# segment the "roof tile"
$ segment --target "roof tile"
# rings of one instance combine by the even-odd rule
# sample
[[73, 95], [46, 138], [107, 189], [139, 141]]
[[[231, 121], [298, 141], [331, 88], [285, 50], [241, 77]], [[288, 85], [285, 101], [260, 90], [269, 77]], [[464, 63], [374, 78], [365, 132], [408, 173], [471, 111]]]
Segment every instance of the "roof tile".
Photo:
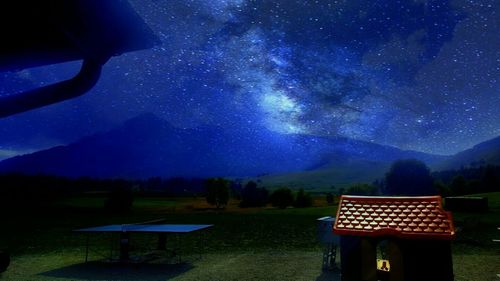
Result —
[[411, 197], [387, 197], [365, 196], [357, 196], [343, 195], [339, 203], [339, 207], [337, 213], [337, 219], [334, 226], [334, 232], [340, 235], [352, 235], [375, 236], [393, 235], [401, 238], [428, 239], [452, 239], [455, 234], [451, 213], [447, 212], [442, 208], [440, 196]]

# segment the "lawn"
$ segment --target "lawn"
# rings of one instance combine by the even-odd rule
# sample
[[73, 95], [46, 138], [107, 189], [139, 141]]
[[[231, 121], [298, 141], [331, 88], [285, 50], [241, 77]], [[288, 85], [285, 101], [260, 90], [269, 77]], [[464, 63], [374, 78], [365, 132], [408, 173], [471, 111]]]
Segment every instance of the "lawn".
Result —
[[[321, 268], [321, 248], [316, 241], [316, 218], [327, 215], [335, 215], [335, 207], [326, 205], [322, 199], [315, 199], [315, 207], [299, 209], [290, 208], [282, 210], [271, 208], [259, 208], [241, 209], [237, 207], [237, 201], [231, 201], [226, 211], [216, 211], [205, 203], [203, 198], [137, 198], [130, 214], [108, 214], [101, 209], [103, 198], [95, 197], [69, 198], [49, 208], [45, 207], [38, 210], [13, 210], [2, 212], [4, 230], [0, 234], [1, 247], [8, 247], [13, 254], [11, 266], [1, 276], [2, 280], [234, 280], [336, 280], [338, 273], [322, 273]], [[154, 263], [126, 267], [115, 264], [104, 264], [97, 262], [102, 258], [94, 253], [90, 257], [92, 261], [84, 265], [84, 236], [71, 232], [72, 229], [91, 226], [141, 221], [161, 218], [170, 223], [207, 223], [216, 225], [203, 235], [204, 242], [203, 259], [195, 259], [192, 249], [198, 239], [195, 234], [182, 239], [187, 262], [179, 265], [169, 265]], [[485, 214], [475, 213], [454, 213], [455, 223], [458, 229], [457, 238], [453, 243], [453, 255], [456, 280], [500, 280], [496, 275], [500, 273], [500, 244], [490, 241], [494, 238], [500, 238], [500, 231], [496, 230], [500, 223], [500, 193], [485, 194], [490, 200], [490, 212]], [[132, 240], [139, 250], [154, 247], [155, 237], [140, 234]], [[96, 236], [94, 249], [109, 249], [109, 236]]]

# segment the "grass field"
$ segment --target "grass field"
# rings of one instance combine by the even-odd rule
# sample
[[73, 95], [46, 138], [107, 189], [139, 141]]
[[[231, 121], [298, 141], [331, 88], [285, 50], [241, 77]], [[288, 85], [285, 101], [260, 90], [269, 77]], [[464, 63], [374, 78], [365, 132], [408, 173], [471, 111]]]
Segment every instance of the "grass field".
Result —
[[267, 175], [256, 178], [250, 178], [247, 180], [254, 180], [259, 182], [263, 186], [267, 186], [271, 188], [286, 187], [293, 189], [303, 188], [313, 193], [326, 192], [334, 192], [331, 187], [333, 186], [337, 189], [342, 188], [347, 188], [351, 186], [355, 183], [370, 183], [382, 177], [389, 169], [389, 164], [385, 164], [376, 162], [354, 161], [338, 165], [325, 167], [308, 171], [291, 172], [289, 173]]
[[[321, 272], [321, 248], [316, 241], [316, 218], [327, 215], [335, 215], [335, 207], [326, 205], [323, 198], [314, 199], [314, 207], [299, 209], [290, 208], [282, 210], [271, 208], [239, 209], [236, 201], [232, 201], [224, 212], [215, 210], [205, 203], [203, 198], [137, 198], [132, 213], [124, 215], [105, 213], [101, 207], [104, 199], [95, 196], [66, 199], [53, 206], [32, 210], [12, 210], [2, 212], [2, 227], [0, 247], [8, 247], [12, 253], [12, 264], [1, 276], [2, 280], [291, 280], [338, 280], [338, 272]], [[83, 263], [85, 236], [70, 232], [74, 229], [90, 226], [143, 221], [162, 217], [169, 223], [204, 223], [215, 224], [214, 228], [203, 234], [204, 242], [203, 259], [197, 260], [192, 249], [198, 239], [194, 234], [182, 239], [186, 262], [179, 265], [168, 265], [156, 263], [127, 266], [97, 262], [103, 258], [93, 253], [89, 263]], [[500, 238], [500, 232], [496, 229], [500, 224], [500, 193], [483, 194], [489, 198], [491, 212], [487, 213], [454, 213], [455, 224], [458, 229], [457, 238], [453, 243], [454, 272], [457, 280], [499, 281], [496, 275], [500, 273], [500, 245], [490, 240]], [[139, 235], [133, 237], [132, 243], [140, 250], [155, 247], [155, 236]], [[108, 250], [110, 245], [110, 236], [97, 235], [94, 240], [93, 249]]]

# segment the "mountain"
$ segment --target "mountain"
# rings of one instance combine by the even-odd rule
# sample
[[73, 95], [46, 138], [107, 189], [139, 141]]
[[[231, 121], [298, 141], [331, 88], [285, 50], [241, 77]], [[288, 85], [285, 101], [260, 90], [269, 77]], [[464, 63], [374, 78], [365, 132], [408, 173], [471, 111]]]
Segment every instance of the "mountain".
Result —
[[343, 138], [328, 138], [294, 134], [281, 134], [264, 129], [252, 130], [245, 128], [221, 128], [208, 126], [190, 129], [178, 128], [152, 114], [145, 114], [129, 120], [115, 129], [83, 138], [74, 143], [0, 161], [0, 172], [20, 172], [30, 174], [50, 174], [71, 177], [88, 176], [102, 178], [146, 178], [155, 176], [170, 177], [176, 176], [193, 177], [226, 176], [238, 177], [306, 171], [316, 171], [331, 170], [340, 167], [346, 171], [359, 171], [351, 177], [363, 178], [369, 167], [387, 167], [390, 162], [402, 158], [416, 158], [431, 164], [442, 161], [443, 157], [412, 151], [405, 151], [392, 147]]
[[[336, 155], [332, 155], [327, 164], [312, 170], [278, 174], [265, 175], [251, 179], [261, 182], [259, 183], [269, 186], [281, 186], [309, 188], [318, 191], [331, 191], [331, 186], [346, 188], [354, 183], [369, 183], [381, 178], [387, 172], [390, 167], [390, 163], [389, 159], [367, 160], [352, 160], [342, 161], [342, 153], [345, 151], [340, 150]], [[382, 147], [374, 145], [369, 153], [373, 155], [383, 152], [393, 156], [389, 158], [416, 158], [426, 162], [433, 171], [441, 171], [459, 169], [462, 167], [477, 167], [483, 165], [500, 165], [500, 137], [498, 137], [478, 144], [470, 149], [463, 151], [451, 156], [445, 156], [437, 157], [433, 155], [425, 154], [421, 154], [411, 151], [400, 151], [391, 147]], [[368, 144], [361, 147], [370, 147]]]
[[458, 153], [441, 162], [436, 163], [436, 165], [430, 166], [435, 170], [439, 171], [446, 170], [459, 169], [462, 167], [475, 167], [489, 164], [496, 165], [500, 165], [500, 136], [490, 140], [480, 143], [471, 148]]

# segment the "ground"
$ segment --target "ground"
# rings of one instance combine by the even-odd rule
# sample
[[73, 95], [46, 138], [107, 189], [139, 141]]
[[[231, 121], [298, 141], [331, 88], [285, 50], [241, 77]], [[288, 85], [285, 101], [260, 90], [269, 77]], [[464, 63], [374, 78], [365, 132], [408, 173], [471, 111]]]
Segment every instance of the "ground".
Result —
[[[65, 199], [54, 206], [41, 208], [37, 211], [30, 211], [2, 212], [5, 230], [0, 233], [1, 247], [8, 247], [12, 252], [12, 261], [9, 269], [0, 276], [2, 280], [290, 280], [338, 280], [338, 272], [321, 272], [321, 247], [316, 241], [316, 218], [327, 215], [335, 215], [335, 206], [327, 206], [324, 198], [316, 198], [312, 208], [278, 210], [273, 208], [261, 208], [241, 209], [236, 206], [237, 202], [232, 201], [225, 211], [216, 211], [199, 198], [166, 199], [162, 198], [137, 198], [134, 204], [134, 210], [129, 214], [108, 214], [101, 209], [102, 198], [93, 196]], [[212, 223], [216, 226], [202, 235], [205, 241], [202, 259], [198, 259], [192, 249], [197, 239], [196, 234], [183, 238], [183, 246], [187, 249], [182, 263], [177, 265], [167, 265], [160, 263], [139, 264], [126, 266], [101, 262], [102, 257], [92, 252], [89, 263], [84, 263], [84, 236], [70, 231], [75, 228], [106, 224], [132, 222], [153, 219], [163, 216], [169, 223]], [[496, 229], [500, 224], [500, 193], [485, 194], [489, 197], [491, 211], [485, 214], [463, 213], [454, 213], [454, 220], [458, 230], [457, 238], [453, 243], [454, 274], [457, 280], [499, 281], [500, 268], [500, 246], [490, 240], [500, 237], [500, 232]], [[144, 235], [133, 239], [138, 251], [154, 246], [154, 237]], [[108, 250], [110, 236], [95, 236], [93, 249]]]

